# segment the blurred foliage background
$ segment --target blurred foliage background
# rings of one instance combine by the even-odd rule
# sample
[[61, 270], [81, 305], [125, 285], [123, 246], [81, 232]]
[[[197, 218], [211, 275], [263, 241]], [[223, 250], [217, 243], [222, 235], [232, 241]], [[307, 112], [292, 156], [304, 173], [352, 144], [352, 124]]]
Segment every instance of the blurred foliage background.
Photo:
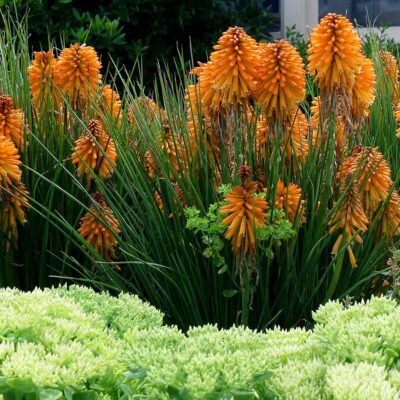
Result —
[[157, 71], [157, 61], [162, 60], [171, 66], [178, 51], [182, 52], [185, 60], [189, 60], [193, 56], [194, 60], [206, 60], [206, 55], [212, 45], [227, 27], [236, 25], [244, 27], [248, 33], [258, 40], [268, 39], [271, 30], [277, 22], [274, 13], [276, 6], [274, 1], [250, 0], [245, 1], [241, 0], [127, 0], [99, 1], [47, 0], [0, 0], [0, 9], [10, 8], [19, 18], [28, 12], [31, 50], [47, 49], [54, 40], [59, 42], [60, 37], [64, 43], [78, 42], [91, 44], [101, 55], [105, 70], [110, 65], [110, 59], [126, 66], [129, 71], [140, 56], [143, 67], [143, 81], [152, 87], [153, 76]]

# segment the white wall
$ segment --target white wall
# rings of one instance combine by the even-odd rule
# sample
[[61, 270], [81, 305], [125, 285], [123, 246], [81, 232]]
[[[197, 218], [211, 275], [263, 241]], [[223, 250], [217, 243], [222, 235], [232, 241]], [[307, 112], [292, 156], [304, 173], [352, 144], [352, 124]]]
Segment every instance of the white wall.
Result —
[[282, 34], [285, 34], [286, 27], [296, 25], [296, 30], [302, 33], [307, 36], [311, 29], [318, 24], [318, 0], [281, 0], [281, 18]]
[[[319, 0], [281, 0], [281, 32], [277, 32], [272, 36], [279, 37], [283, 37], [287, 26], [291, 27], [296, 24], [296, 30], [302, 33], [307, 38], [312, 29], [319, 23]], [[394, 26], [389, 28], [385, 31], [388, 36], [393, 38], [400, 43], [400, 27]], [[367, 31], [367, 29], [359, 29], [360, 34], [363, 36]], [[397, 2], [400, 0], [393, 0]], [[338, 1], [339, 4], [341, 0]]]

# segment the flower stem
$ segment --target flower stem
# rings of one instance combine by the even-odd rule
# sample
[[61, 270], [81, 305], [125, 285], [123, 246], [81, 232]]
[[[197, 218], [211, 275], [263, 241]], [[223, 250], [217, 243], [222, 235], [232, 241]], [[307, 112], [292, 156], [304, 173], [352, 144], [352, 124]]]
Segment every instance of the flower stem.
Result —
[[333, 268], [333, 277], [328, 289], [325, 301], [328, 301], [333, 295], [337, 286], [337, 285], [342, 267], [345, 253], [346, 242], [347, 241], [343, 240], [341, 246], [340, 244], [339, 253], [336, 262]]
[[246, 326], [248, 326], [250, 303], [251, 290], [250, 283], [250, 281], [247, 266], [242, 270], [242, 282], [243, 286], [242, 291], [242, 306], [241, 321], [241, 325]]

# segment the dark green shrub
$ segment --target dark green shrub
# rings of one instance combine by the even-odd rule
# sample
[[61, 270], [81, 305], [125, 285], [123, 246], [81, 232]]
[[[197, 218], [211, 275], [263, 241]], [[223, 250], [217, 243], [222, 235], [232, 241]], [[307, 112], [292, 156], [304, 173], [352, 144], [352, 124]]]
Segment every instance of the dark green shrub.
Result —
[[51, 1], [47, 0], [1, 0], [0, 5], [3, 9], [7, 6], [15, 10], [19, 17], [28, 11], [29, 18], [30, 42], [31, 49], [47, 48], [49, 40], [58, 40], [60, 36], [67, 42], [88, 42], [103, 55], [103, 63], [107, 66], [110, 56], [130, 69], [139, 56], [143, 56], [143, 69], [146, 81], [150, 83], [156, 70], [157, 60], [164, 60], [171, 64], [178, 53], [176, 48], [183, 46], [185, 59], [190, 59], [190, 37], [194, 59], [205, 59], [207, 51], [225, 29], [231, 25], [244, 26], [256, 39], [266, 39], [274, 20], [270, 12], [269, 2], [258, 0], [245, 1], [239, 0], [202, 0], [198, 1], [182, 0], [119, 0], [91, 2], [68, 0]]

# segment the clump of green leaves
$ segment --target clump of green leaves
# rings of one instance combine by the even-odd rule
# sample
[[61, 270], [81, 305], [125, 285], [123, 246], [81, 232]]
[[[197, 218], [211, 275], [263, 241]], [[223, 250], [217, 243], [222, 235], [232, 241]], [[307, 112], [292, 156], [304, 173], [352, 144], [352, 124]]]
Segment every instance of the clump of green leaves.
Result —
[[289, 220], [286, 219], [284, 211], [275, 209], [273, 212], [268, 213], [268, 223], [263, 227], [257, 229], [257, 237], [259, 242], [259, 246], [262, 252], [271, 260], [274, 256], [273, 248], [281, 246], [282, 241], [287, 240], [293, 237], [296, 232]]
[[222, 274], [226, 270], [227, 266], [224, 258], [221, 253], [224, 247], [224, 242], [222, 237], [227, 227], [221, 223], [224, 217], [219, 212], [221, 204], [215, 203], [210, 205], [208, 212], [204, 217], [200, 216], [201, 212], [195, 207], [189, 207], [184, 210], [187, 221], [187, 228], [194, 231], [197, 234], [201, 234], [202, 241], [205, 246], [203, 253], [204, 256], [211, 259], [214, 265], [221, 269], [218, 271]]

